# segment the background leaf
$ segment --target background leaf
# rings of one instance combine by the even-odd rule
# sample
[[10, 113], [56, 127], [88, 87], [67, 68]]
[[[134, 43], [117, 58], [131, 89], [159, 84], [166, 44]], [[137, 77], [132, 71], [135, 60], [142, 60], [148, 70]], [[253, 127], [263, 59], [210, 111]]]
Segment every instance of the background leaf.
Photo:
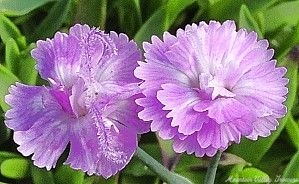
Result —
[[20, 80], [24, 83], [33, 85], [36, 83], [38, 75], [37, 71], [35, 68], [36, 62], [31, 56], [31, 51], [35, 46], [35, 44], [31, 44], [24, 50], [20, 53], [18, 63], [19, 64], [18, 71], [18, 76]]
[[58, 184], [70, 184], [68, 183], [77, 184], [84, 184], [84, 175], [85, 175], [82, 171], [78, 170], [74, 170], [70, 168], [70, 167], [66, 165], [62, 165], [55, 171], [54, 175], [55, 183]]
[[9, 94], [8, 93], [8, 88], [17, 81], [18, 81], [18, 78], [13, 74], [6, 68], [4, 66], [0, 65], [0, 82], [1, 86], [0, 91], [0, 104], [1, 108], [5, 111], [8, 110], [9, 107], [8, 106], [5, 102], [4, 99], [5, 95]]
[[298, 12], [299, 6], [299, 1], [291, 1], [287, 2], [281, 3], [275, 6], [268, 9], [265, 13], [265, 21], [267, 22], [266, 27], [266, 28], [268, 31], [273, 30], [283, 25], [293, 26], [297, 24], [299, 20]]
[[142, 18], [139, 0], [119, 0], [117, 4], [118, 15], [119, 19], [119, 24], [121, 32], [125, 32], [129, 37], [133, 37], [134, 35], [140, 27], [142, 23]]
[[105, 28], [107, 11], [107, 0], [78, 0], [78, 7], [76, 17], [76, 22], [79, 23], [83, 23], [87, 24], [91, 26], [99, 27], [102, 29], [104, 29]]
[[288, 123], [285, 126], [287, 132], [289, 136], [290, 140], [296, 148], [298, 151], [299, 149], [299, 129], [297, 121], [296, 123], [293, 117], [291, 116], [290, 115]]
[[239, 20], [239, 27], [241, 28], [245, 28], [250, 31], [254, 31], [258, 33], [259, 38], [263, 38], [263, 34], [259, 27], [258, 23], [257, 22], [246, 5], [244, 3], [241, 7], [240, 11]]
[[27, 1], [19, 0], [1, 0], [0, 3], [0, 13], [4, 13], [5, 15], [12, 16], [18, 16], [23, 15], [49, 2], [53, 1], [55, 0], [25, 0]]
[[5, 160], [1, 163], [0, 170], [2, 175], [9, 178], [16, 179], [22, 179], [28, 177], [30, 174], [30, 163], [27, 159], [19, 158], [14, 158]]
[[152, 35], [156, 35], [161, 36], [163, 32], [170, 28], [170, 27], [174, 21], [175, 21], [177, 16], [188, 6], [195, 2], [195, 0], [180, 0], [182, 1], [174, 0], [169, 0], [165, 6], [162, 6], [147, 20], [136, 34], [134, 39], [137, 43], [141, 44], [142, 41], [149, 41], [149, 40]]
[[45, 184], [43, 183], [51, 184], [55, 184], [53, 175], [51, 171], [46, 171], [45, 169], [41, 169], [37, 167], [32, 165], [31, 168], [31, 174], [33, 182], [33, 184]]
[[24, 48], [26, 44], [25, 40], [23, 39], [20, 31], [16, 25], [9, 19], [0, 13], [0, 36], [4, 44], [6, 44], [9, 39], [11, 38], [17, 41], [18, 41], [18, 45], [22, 48]]
[[6, 54], [5, 55], [5, 62], [7, 69], [11, 71], [15, 74], [17, 74], [18, 67], [17, 65], [20, 53], [20, 51], [16, 41], [12, 38], [9, 38], [7, 41], [7, 43], [5, 49]]
[[299, 181], [299, 171], [298, 167], [299, 163], [299, 150], [293, 157], [287, 166], [282, 176], [282, 178], [289, 179], [293, 179], [297, 184]]
[[61, 0], [57, 2], [56, 2], [54, 6], [53, 6], [44, 20], [39, 24], [34, 32], [32, 38], [29, 40], [44, 39], [48, 37], [53, 37], [55, 32], [59, 30], [66, 18], [71, 6], [71, 0]]

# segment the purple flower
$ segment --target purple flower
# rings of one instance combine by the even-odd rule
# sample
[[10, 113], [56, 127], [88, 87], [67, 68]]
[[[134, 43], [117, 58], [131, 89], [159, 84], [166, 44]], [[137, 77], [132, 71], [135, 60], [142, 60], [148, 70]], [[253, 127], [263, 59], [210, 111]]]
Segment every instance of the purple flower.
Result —
[[239, 143], [242, 136], [255, 140], [260, 136], [264, 137], [269, 136], [278, 125], [277, 119], [283, 117], [286, 113], [286, 108], [283, 104], [288, 90], [285, 86], [289, 80], [283, 77], [287, 70], [282, 67], [275, 67], [276, 61], [272, 59], [274, 51], [268, 48], [268, 40], [257, 40], [257, 34], [243, 29], [236, 31], [236, 24], [232, 21], [227, 21], [221, 24], [212, 20], [208, 25], [203, 22], [186, 26], [185, 30], [178, 29], [176, 37], [166, 32], [161, 40], [155, 36], [152, 37], [152, 43], [145, 43], [144, 46], [146, 62], [139, 62], [139, 66], [135, 71], [135, 76], [145, 81], [141, 85], [145, 98], [138, 99], [136, 102], [145, 108], [139, 113], [139, 117], [146, 121], [151, 121], [151, 131], [157, 131], [162, 139], [172, 139], [174, 150], [179, 153], [186, 151], [189, 155], [194, 152], [196, 156], [213, 156], [217, 150], [225, 150], [233, 142]]
[[141, 81], [133, 76], [133, 71], [137, 65], [137, 61], [141, 59], [141, 54], [136, 45], [133, 41], [129, 41], [127, 36], [123, 34], [118, 35], [114, 32], [107, 34], [95, 28], [90, 28], [86, 25], [75, 25], [70, 29], [69, 34], [57, 32], [53, 39], [37, 42], [37, 47], [32, 51], [32, 55], [37, 61], [37, 68], [42, 78], [49, 82], [51, 86], [29, 86], [18, 83], [10, 88], [6, 101], [12, 107], [6, 114], [7, 119], [5, 123], [10, 128], [14, 130], [14, 140], [19, 145], [18, 150], [25, 156], [33, 154], [32, 158], [36, 166], [50, 169], [55, 166], [58, 159], [69, 143], [70, 149], [68, 157], [65, 163], [76, 169], [80, 169], [90, 174], [97, 174], [107, 178], [124, 168], [132, 157], [137, 147], [137, 135], [148, 131], [150, 127], [138, 118], [137, 114], [141, 108], [135, 104], [135, 100], [141, 95], [138, 85]]

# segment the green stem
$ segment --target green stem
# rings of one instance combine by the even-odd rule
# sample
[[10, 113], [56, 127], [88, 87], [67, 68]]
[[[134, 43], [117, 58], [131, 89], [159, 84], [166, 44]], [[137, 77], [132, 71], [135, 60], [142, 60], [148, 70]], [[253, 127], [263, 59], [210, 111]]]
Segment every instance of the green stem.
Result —
[[218, 150], [218, 151], [214, 157], [212, 159], [208, 168], [204, 183], [205, 184], [214, 184], [216, 173], [219, 162], [222, 152], [223, 151]]
[[136, 152], [136, 156], [148, 167], [155, 173], [165, 182], [169, 184], [192, 184], [192, 182], [185, 178], [172, 172], [167, 169], [157, 161], [144, 151], [140, 148], [138, 147]]

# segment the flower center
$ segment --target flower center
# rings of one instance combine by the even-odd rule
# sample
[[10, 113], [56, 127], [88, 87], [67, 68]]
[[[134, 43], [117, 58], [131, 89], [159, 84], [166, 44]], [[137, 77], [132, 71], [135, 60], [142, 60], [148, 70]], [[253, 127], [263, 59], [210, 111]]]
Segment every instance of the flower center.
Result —
[[50, 90], [50, 94], [55, 98], [60, 105], [64, 111], [65, 112], [71, 115], [74, 115], [74, 113], [71, 106], [68, 91], [64, 90], [63, 87], [61, 87], [57, 89], [52, 89]]
[[202, 90], [211, 95], [211, 99], [213, 100], [219, 97], [223, 97], [228, 98], [234, 97], [236, 95], [228, 88], [227, 88], [223, 80], [221, 80], [216, 76], [214, 76], [208, 73], [202, 73], [199, 77], [199, 86], [200, 90]]

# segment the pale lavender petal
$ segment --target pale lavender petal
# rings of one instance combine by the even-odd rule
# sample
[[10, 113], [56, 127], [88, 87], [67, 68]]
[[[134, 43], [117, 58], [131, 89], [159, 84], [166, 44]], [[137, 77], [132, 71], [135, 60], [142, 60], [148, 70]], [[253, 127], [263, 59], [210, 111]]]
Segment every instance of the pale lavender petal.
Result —
[[110, 118], [112, 120], [119, 122], [130, 129], [134, 130], [139, 134], [145, 133], [149, 131], [150, 130], [149, 125], [150, 127], [150, 123], [146, 123], [139, 118], [138, 114], [141, 110], [140, 106], [137, 105], [134, 101], [137, 99], [141, 98], [142, 95], [136, 95], [124, 100], [120, 101], [115, 105], [113, 107], [115, 110], [106, 117]]
[[141, 61], [141, 53], [138, 48], [135, 42], [129, 41], [128, 37], [124, 34], [119, 34], [119, 35], [114, 32], [110, 32], [110, 36], [111, 40], [115, 45], [115, 49], [117, 50], [117, 54], [113, 55], [105, 60], [101, 61], [102, 63], [101, 67], [97, 71], [96, 77], [100, 81], [113, 81], [115, 84], [124, 85], [124, 84], [140, 82], [134, 75], [132, 71], [138, 66], [137, 61]]
[[169, 118], [165, 118], [165, 115], [166, 117], [168, 111], [166, 111], [162, 110], [163, 106], [154, 96], [149, 97], [149, 96], [145, 98], [140, 98], [136, 100], [137, 104], [144, 107], [144, 109], [138, 113], [138, 117], [145, 121], [149, 121], [152, 120], [151, 125], [151, 130], [154, 131], [158, 131], [160, 137], [164, 139], [170, 139], [174, 137], [177, 133], [177, 127], [172, 127], [170, 123], [171, 123], [171, 119]]
[[252, 124], [256, 119], [256, 115], [252, 108], [250, 109], [238, 101], [232, 98], [218, 98], [207, 108], [208, 112], [208, 116], [213, 119], [219, 124], [226, 123], [231, 123], [240, 124], [241, 126], [240, 130], [244, 135], [251, 133], [252, 129]]
[[171, 110], [177, 108], [181, 106], [186, 106], [193, 103], [196, 103], [201, 100], [200, 97], [199, 93], [195, 90], [194, 89], [190, 89], [188, 86], [184, 86], [175, 84], [167, 83], [169, 84], [165, 84], [161, 85], [161, 86], [163, 90], [158, 91], [157, 94], [157, 99], [164, 105], [163, 109], [166, 110]]
[[193, 154], [193, 153], [198, 157], [202, 157], [205, 155], [212, 156], [216, 153], [219, 148], [213, 148], [212, 146], [205, 148], [200, 147], [196, 139], [196, 134], [194, 134], [192, 135], [187, 137], [186, 139], [182, 140], [178, 138], [174, 139], [173, 140], [173, 147], [175, 152], [180, 153], [186, 152], [189, 154]]
[[34, 164], [40, 167], [46, 167], [48, 170], [56, 165], [58, 159], [67, 146], [69, 138], [69, 124], [73, 123], [71, 118], [68, 117], [60, 105], [46, 87], [41, 87], [29, 86], [17, 83], [16, 86], [12, 86], [10, 89], [10, 94], [6, 98], [7, 103], [11, 105], [12, 108], [5, 114], [7, 119], [5, 122], [8, 127], [14, 130], [14, 141], [19, 145], [18, 150], [25, 156], [33, 155]]
[[132, 157], [137, 147], [137, 135], [135, 131], [119, 123], [117, 124], [112, 120], [108, 118], [103, 119], [98, 117], [97, 112], [93, 112], [94, 116], [88, 116], [81, 119], [73, 126], [72, 133], [70, 140], [70, 155], [65, 163], [76, 169], [80, 169], [86, 172], [90, 175], [95, 174], [101, 175], [107, 179], [125, 167]]
[[199, 95], [197, 91], [191, 89], [186, 87], [172, 84], [166, 84], [162, 86], [163, 90], [157, 92], [157, 99], [164, 105], [163, 110], [172, 110], [165, 116], [172, 119], [171, 126], [178, 127], [178, 132], [186, 135], [190, 135], [197, 131], [201, 129], [202, 124], [209, 120], [206, 113], [200, 114], [193, 109], [193, 105], [200, 101]]
[[68, 87], [72, 85], [76, 81], [78, 77], [77, 73], [79, 72], [80, 68], [80, 60], [81, 54], [79, 50], [80, 48], [78, 41], [70, 38], [67, 34], [57, 32], [52, 40], [48, 39], [45, 41], [41, 41], [41, 40], [37, 42], [37, 48], [33, 49], [31, 53], [33, 58], [38, 62], [36, 66], [42, 78], [52, 83], [60, 85], [60, 84], [64, 85]]
[[97, 169], [99, 173], [100, 173], [106, 178], [111, 177], [109, 176], [116, 174], [120, 170], [121, 170], [126, 166], [133, 156], [136, 150], [137, 146], [137, 136], [136, 132], [120, 125], [117, 130], [111, 128], [110, 130], [106, 132], [106, 138], [102, 140], [99, 136], [100, 146], [98, 155], [100, 162]]
[[62, 108], [52, 95], [50, 93], [48, 88], [44, 87], [40, 87], [24, 85], [16, 82], [16, 85], [10, 87], [9, 92], [10, 94], [5, 97], [5, 101], [11, 106], [11, 109], [7, 111], [6, 116], [6, 120], [5, 122], [8, 127], [17, 131], [25, 131], [29, 129], [38, 121], [42, 119], [44, 114], [51, 113], [63, 114]]

